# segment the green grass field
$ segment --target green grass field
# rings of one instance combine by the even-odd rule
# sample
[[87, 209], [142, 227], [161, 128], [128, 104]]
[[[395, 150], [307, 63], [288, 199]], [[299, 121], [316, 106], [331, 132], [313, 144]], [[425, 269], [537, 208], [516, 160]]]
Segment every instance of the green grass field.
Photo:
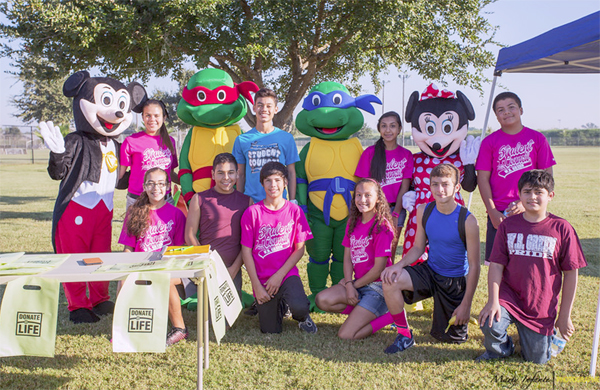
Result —
[[[284, 320], [284, 332], [280, 335], [264, 335], [259, 332], [257, 317], [241, 316], [218, 346], [211, 335], [210, 368], [205, 373], [205, 388], [292, 389], [359, 389], [363, 388], [396, 389], [596, 389], [600, 387], [598, 378], [588, 378], [600, 269], [600, 200], [596, 194], [600, 192], [600, 148], [553, 148], [558, 164], [555, 168], [556, 196], [550, 205], [550, 211], [569, 220], [579, 234], [589, 266], [580, 272], [579, 286], [572, 316], [576, 332], [562, 353], [545, 366], [526, 363], [517, 355], [500, 362], [477, 364], [472, 359], [483, 352], [482, 333], [471, 326], [469, 342], [457, 346], [438, 343], [429, 334], [432, 303], [426, 300], [424, 311], [408, 315], [417, 344], [403, 353], [388, 357], [382, 351], [394, 338], [395, 332], [387, 329], [360, 341], [338, 340], [336, 333], [345, 317], [331, 314], [313, 314], [319, 330], [315, 336], [302, 333], [293, 320]], [[170, 348], [163, 354], [114, 354], [111, 347], [111, 317], [91, 325], [74, 325], [69, 322], [65, 298], [61, 291], [55, 358], [20, 357], [0, 358], [0, 389], [47, 389], [194, 388], [196, 375], [196, 313], [184, 312], [184, 318], [191, 332], [189, 340]], [[14, 163], [0, 158], [0, 252], [52, 252], [50, 236], [52, 210], [59, 184], [48, 177], [45, 164]], [[117, 190], [113, 229], [113, 251], [123, 250], [116, 242], [121, 229], [126, 193]], [[487, 268], [483, 267], [471, 314], [477, 315], [487, 300]], [[485, 212], [477, 190], [471, 208], [480, 223], [481, 237], [485, 237]], [[299, 265], [306, 286], [306, 256]], [[511, 328], [512, 335], [516, 337], [516, 329]], [[247, 278], [244, 286], [249, 289]]]

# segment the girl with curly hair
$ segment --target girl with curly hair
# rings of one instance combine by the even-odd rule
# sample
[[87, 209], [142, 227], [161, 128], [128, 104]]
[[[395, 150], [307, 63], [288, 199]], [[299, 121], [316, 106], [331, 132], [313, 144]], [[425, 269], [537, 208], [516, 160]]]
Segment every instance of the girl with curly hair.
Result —
[[366, 337], [392, 322], [383, 296], [380, 274], [386, 267], [392, 265], [391, 256], [391, 247], [395, 236], [391, 221], [390, 210], [384, 194], [378, 182], [372, 179], [362, 179], [356, 185], [345, 235], [342, 244], [345, 248], [344, 253], [344, 278], [339, 283], [317, 294], [316, 303], [321, 310], [346, 314], [350, 314], [339, 330], [338, 337], [345, 339], [360, 339]]
[[[119, 241], [124, 247], [124, 252], [148, 252], [159, 251], [165, 246], [176, 246], [185, 245], [185, 231], [186, 217], [180, 209], [167, 202], [166, 193], [169, 183], [167, 172], [160, 168], [156, 167], [148, 170], [144, 175], [143, 185], [144, 191], [128, 209]], [[173, 326], [167, 337], [167, 344], [169, 345], [188, 337], [188, 332], [182, 320], [172, 316], [172, 306], [180, 304], [177, 292], [173, 295], [171, 290], [169, 305], [169, 318]], [[122, 286], [119, 282], [118, 290]], [[176, 341], [172, 341], [174, 334]]]
[[145, 172], [143, 185], [144, 191], [128, 210], [125, 219], [119, 241], [124, 247], [124, 252], [146, 252], [159, 251], [164, 245], [185, 245], [184, 232], [186, 219], [182, 211], [166, 202], [166, 190], [169, 185], [168, 175], [162, 168], [154, 167]]

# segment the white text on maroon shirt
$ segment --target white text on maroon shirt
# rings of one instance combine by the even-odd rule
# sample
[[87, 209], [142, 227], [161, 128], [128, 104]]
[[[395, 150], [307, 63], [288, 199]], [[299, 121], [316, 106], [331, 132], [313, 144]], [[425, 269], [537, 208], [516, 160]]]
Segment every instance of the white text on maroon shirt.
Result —
[[554, 237], [532, 234], [527, 235], [525, 240], [522, 233], [507, 233], [507, 240], [509, 255], [514, 255], [552, 259], [556, 245], [557, 239]]

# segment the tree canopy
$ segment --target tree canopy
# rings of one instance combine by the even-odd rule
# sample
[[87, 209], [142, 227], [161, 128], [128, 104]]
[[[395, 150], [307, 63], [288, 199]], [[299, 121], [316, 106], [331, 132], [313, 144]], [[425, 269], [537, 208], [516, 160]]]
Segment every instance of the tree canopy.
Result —
[[53, 121], [55, 125], [64, 127], [67, 131], [73, 116], [71, 99], [64, 96], [62, 90], [63, 84], [66, 79], [54, 66], [38, 56], [25, 55], [18, 58], [16, 63], [19, 72], [13, 72], [23, 84], [23, 93], [12, 98], [12, 104], [20, 111], [19, 117], [26, 123], [34, 121]]
[[[376, 87], [380, 86], [379, 75], [391, 66], [413, 69], [426, 79], [443, 81], [450, 78], [462, 85], [480, 89], [484, 78], [481, 70], [493, 64], [493, 55], [484, 46], [493, 42], [494, 29], [481, 14], [482, 8], [494, 0], [357, 0], [335, 1], [313, 0], [173, 0], [165, 1], [127, 0], [77, 0], [66, 2], [55, 0], [16, 0], [0, 4], [0, 10], [9, 22], [0, 26], [3, 37], [18, 39], [18, 52], [43, 57], [67, 73], [76, 70], [95, 67], [111, 77], [148, 79], [150, 75], [177, 77], [186, 62], [192, 62], [200, 69], [211, 67], [223, 69], [237, 82], [248, 80], [274, 89], [284, 104], [274, 121], [280, 126], [291, 123], [292, 112], [313, 84], [323, 81], [339, 81], [356, 93], [360, 90], [359, 78], [369, 74]], [[5, 54], [14, 54], [12, 46], [5, 46]], [[246, 117], [251, 126], [254, 118]]]

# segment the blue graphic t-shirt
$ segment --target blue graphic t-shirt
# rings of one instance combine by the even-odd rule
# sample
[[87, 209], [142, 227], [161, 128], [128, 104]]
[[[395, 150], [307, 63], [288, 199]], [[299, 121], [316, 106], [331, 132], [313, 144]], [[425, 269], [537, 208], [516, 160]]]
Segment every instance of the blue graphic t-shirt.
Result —
[[[254, 128], [249, 131], [238, 136], [235, 140], [232, 153], [239, 164], [245, 164], [245, 189], [244, 193], [252, 198], [255, 203], [265, 199], [266, 195], [263, 187], [260, 182], [260, 171], [265, 164], [270, 161], [278, 161], [287, 166], [299, 161], [299, 157], [296, 145], [292, 135], [276, 127], [272, 132], [265, 134], [259, 132]], [[284, 192], [284, 198], [287, 198], [287, 192]]]

